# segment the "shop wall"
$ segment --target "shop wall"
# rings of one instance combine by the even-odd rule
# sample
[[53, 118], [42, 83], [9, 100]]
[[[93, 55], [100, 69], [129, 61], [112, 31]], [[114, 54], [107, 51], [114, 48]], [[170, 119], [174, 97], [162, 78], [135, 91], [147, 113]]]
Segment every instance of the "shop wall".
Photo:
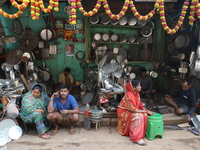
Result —
[[[57, 54], [52, 55], [51, 54], [49, 59], [31, 60], [29, 61], [33, 61], [35, 65], [40, 66], [42, 66], [42, 62], [44, 62], [46, 66], [50, 69], [50, 72], [54, 81], [58, 83], [58, 77], [59, 73], [63, 72], [66, 67], [69, 67], [71, 70], [71, 72], [75, 79], [75, 81], [82, 82], [83, 80], [83, 71], [81, 67], [80, 69], [79, 63], [80, 62], [76, 60], [75, 56], [66, 56], [66, 44], [74, 44], [74, 55], [75, 55], [77, 51], [83, 51], [85, 50], [84, 45], [84, 43], [76, 43], [72, 41], [65, 41], [64, 38], [58, 38], [54, 41], [49, 42], [49, 44], [53, 44], [57, 43]], [[40, 39], [40, 31], [45, 28], [46, 28], [46, 24], [43, 18], [43, 16], [47, 16], [49, 14], [42, 13], [41, 11], [39, 20], [33, 20], [30, 16], [30, 7], [27, 7], [24, 12], [19, 18], [22, 24], [23, 28], [30, 27], [34, 32], [38, 34], [38, 35]], [[12, 23], [13, 19], [8, 19], [0, 15], [0, 18], [5, 31], [6, 35], [15, 35], [17, 42], [21, 38], [13, 32], [12, 29]], [[68, 5], [68, 3], [66, 2], [60, 2], [59, 7], [59, 11], [57, 12], [53, 11], [54, 17], [57, 18], [61, 18], [65, 19], [69, 18], [69, 14], [68, 16], [64, 11], [64, 7]], [[6, 53], [8, 53], [13, 50], [18, 49], [20, 49], [20, 44], [18, 42], [14, 43], [5, 45], [5, 49]], [[12, 14], [16, 12], [17, 10], [10, 4], [4, 4], [2, 8], [6, 12]], [[81, 13], [77, 11], [77, 18], [82, 18], [84, 17]], [[50, 27], [53, 27], [51, 20], [50, 22]], [[37, 46], [35, 49], [39, 49]]]

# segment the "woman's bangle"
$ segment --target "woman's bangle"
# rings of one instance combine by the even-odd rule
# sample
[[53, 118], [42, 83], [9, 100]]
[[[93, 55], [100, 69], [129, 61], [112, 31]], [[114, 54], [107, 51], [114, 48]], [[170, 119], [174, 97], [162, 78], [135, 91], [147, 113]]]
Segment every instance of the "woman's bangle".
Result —
[[148, 113], [148, 109], [144, 109], [146, 110], [146, 113]]
[[50, 100], [51, 101], [53, 101], [52, 97]]

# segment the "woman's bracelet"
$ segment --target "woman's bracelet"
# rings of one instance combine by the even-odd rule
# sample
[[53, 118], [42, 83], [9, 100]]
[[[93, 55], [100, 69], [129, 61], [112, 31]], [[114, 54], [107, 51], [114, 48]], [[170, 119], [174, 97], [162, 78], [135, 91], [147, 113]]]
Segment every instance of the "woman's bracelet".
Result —
[[148, 113], [148, 109], [144, 109], [146, 110], [146, 113]]
[[50, 100], [51, 101], [53, 101], [52, 97]]

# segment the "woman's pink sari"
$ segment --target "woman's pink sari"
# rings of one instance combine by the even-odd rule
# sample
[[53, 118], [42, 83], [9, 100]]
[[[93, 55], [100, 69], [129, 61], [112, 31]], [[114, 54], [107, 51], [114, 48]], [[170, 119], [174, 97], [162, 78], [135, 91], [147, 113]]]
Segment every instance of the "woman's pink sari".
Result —
[[138, 92], [133, 91], [132, 85], [130, 81], [129, 83], [126, 84], [126, 86], [127, 92], [122, 99], [117, 110], [118, 119], [118, 123], [117, 127], [118, 133], [125, 136], [129, 136], [130, 138], [133, 142], [137, 142], [145, 137], [146, 128], [148, 119], [148, 117], [146, 113], [134, 113], [135, 110], [140, 110], [144, 109], [144, 107], [141, 100], [140, 101], [140, 96]]

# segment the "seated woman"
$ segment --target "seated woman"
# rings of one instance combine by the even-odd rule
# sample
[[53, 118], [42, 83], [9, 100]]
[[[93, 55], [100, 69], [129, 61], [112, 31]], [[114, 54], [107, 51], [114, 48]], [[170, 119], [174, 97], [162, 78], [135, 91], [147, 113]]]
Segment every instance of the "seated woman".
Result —
[[126, 88], [127, 92], [121, 100], [117, 110], [118, 119], [118, 123], [117, 127], [118, 133], [125, 136], [129, 136], [131, 140], [132, 141], [138, 144], [143, 146], [147, 145], [145, 141], [143, 139], [145, 136], [148, 118], [148, 114], [151, 115], [154, 113], [144, 108], [143, 104], [140, 98], [139, 92], [141, 91], [141, 86], [139, 81], [137, 80], [132, 80], [126, 84]]
[[50, 137], [51, 136], [46, 133], [45, 132], [50, 129], [50, 124], [47, 119], [46, 117], [48, 113], [47, 111], [47, 107], [49, 103], [49, 99], [50, 99], [45, 92], [42, 91], [42, 86], [38, 84], [36, 84], [29, 92], [24, 95], [22, 101], [21, 105], [21, 109], [20, 116], [23, 121], [27, 123], [35, 123], [36, 128], [40, 138], [49, 139]]

